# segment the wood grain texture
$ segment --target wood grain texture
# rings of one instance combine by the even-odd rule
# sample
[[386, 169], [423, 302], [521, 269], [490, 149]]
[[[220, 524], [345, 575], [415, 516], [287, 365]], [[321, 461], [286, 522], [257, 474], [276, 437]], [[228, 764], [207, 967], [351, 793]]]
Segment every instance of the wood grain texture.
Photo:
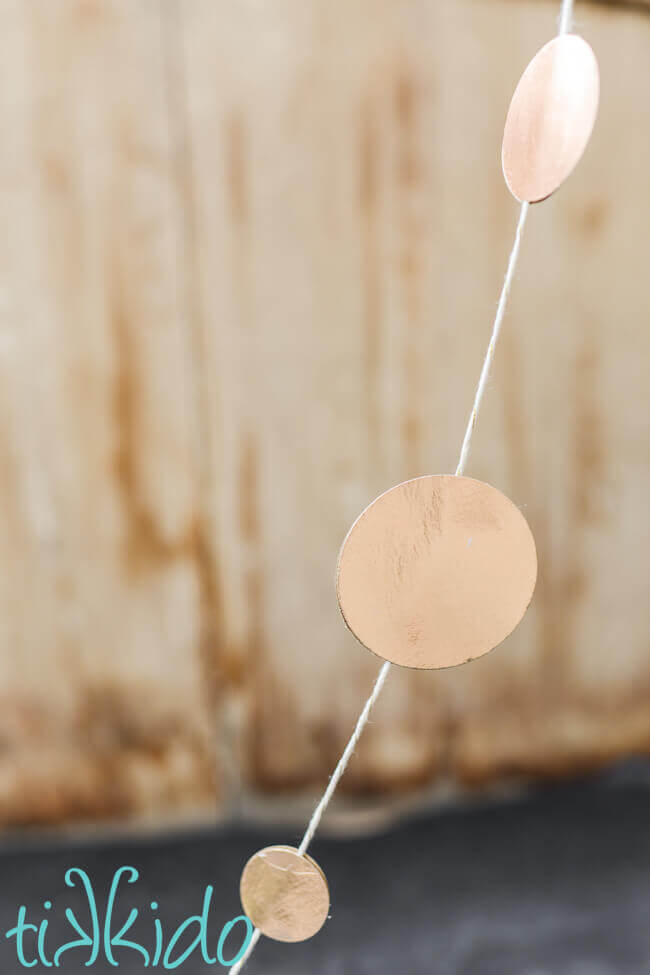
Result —
[[[274, 790], [323, 779], [334, 765], [375, 675], [376, 665], [341, 629], [333, 600], [332, 567], [348, 525], [377, 493], [412, 475], [453, 470], [517, 215], [500, 174], [499, 150], [507, 106], [522, 69], [556, 26], [553, 4], [390, 2], [222, 5], [192, 0], [181, 6], [196, 238], [216, 462], [221, 474], [216, 530], [224, 579], [224, 620], [232, 655], [241, 662], [243, 700], [251, 720], [249, 783]], [[602, 63], [603, 91], [600, 122], [578, 174], [531, 220], [512, 306], [468, 472], [505, 490], [524, 510], [541, 547], [539, 591], [527, 621], [497, 653], [454, 674], [393, 674], [344, 780], [343, 789], [402, 787], [445, 773], [470, 781], [521, 771], [553, 774], [649, 746], [647, 642], [647, 421], [638, 408], [648, 376], [638, 348], [649, 299], [642, 281], [643, 235], [650, 208], [642, 174], [647, 164], [648, 21], [581, 5], [576, 18]]]
[[1, 683], [0, 822], [26, 822], [150, 812], [214, 802], [213, 748], [200, 647], [202, 627], [201, 535], [193, 427], [192, 372], [179, 283], [173, 159], [158, 3], [58, 0], [52, 3], [3, 3], [1, 8], [0, 185], [4, 223], [0, 253], [2, 292], [0, 539], [0, 653]]
[[[259, 3], [254, 0], [42, 0], [28, 5], [2, 0], [0, 50], [0, 198], [5, 224], [0, 250], [0, 822], [20, 822], [215, 807], [219, 797], [317, 786], [332, 771], [376, 675], [378, 663], [347, 633], [337, 611], [334, 580], [337, 552], [351, 522], [378, 493], [412, 476], [454, 470], [518, 214], [501, 176], [499, 153], [507, 105], [524, 66], [554, 31], [558, 5], [536, 0], [372, 0]], [[577, 4], [577, 24], [598, 55], [602, 86], [598, 124], [580, 167], [558, 194], [531, 213], [512, 301], [467, 472], [500, 488], [522, 508], [538, 544], [539, 576], [535, 599], [521, 627], [497, 652], [455, 673], [392, 673], [342, 784], [343, 791], [404, 789], [434, 781], [493, 782], [513, 773], [553, 775], [650, 748], [650, 669], [647, 662], [648, 476], [646, 229], [649, 223], [650, 19], [629, 9]]]

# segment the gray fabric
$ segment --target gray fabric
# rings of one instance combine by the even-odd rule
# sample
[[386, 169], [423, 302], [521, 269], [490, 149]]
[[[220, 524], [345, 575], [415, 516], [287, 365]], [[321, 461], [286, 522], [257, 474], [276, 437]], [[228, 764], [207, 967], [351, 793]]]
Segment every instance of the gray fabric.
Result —
[[[549, 975], [638, 975], [650, 969], [650, 789], [638, 781], [582, 784], [548, 791], [518, 803], [449, 812], [406, 823], [385, 835], [349, 840], [316, 840], [311, 851], [328, 876], [332, 893], [332, 919], [315, 939], [295, 946], [262, 941], [245, 971], [255, 975]], [[254, 831], [233, 830], [148, 840], [16, 848], [5, 847], [0, 858], [0, 972], [23, 972], [4, 933], [14, 924], [19, 903], [43, 917], [42, 901], [52, 898], [50, 945], [72, 938], [62, 915], [66, 905], [81, 910], [82, 901], [62, 883], [65, 870], [74, 865], [86, 868], [103, 904], [114, 869], [127, 863], [138, 868], [142, 879], [122, 894], [120, 916], [123, 920], [131, 906], [145, 908], [146, 924], [134, 928], [142, 944], [152, 943], [151, 900], [156, 900], [168, 934], [188, 915], [199, 911], [204, 887], [211, 882], [216, 888], [210, 931], [215, 938], [224, 922], [240, 912], [237, 893], [240, 868], [252, 852], [274, 842], [297, 842], [299, 838], [277, 828]], [[60, 972], [121, 972], [128, 975], [143, 971], [141, 957], [123, 950], [118, 970], [99, 960], [90, 970], [82, 967], [87, 954], [71, 952], [62, 962]], [[225, 971], [219, 964], [209, 968], [195, 954], [176, 970], [188, 974]]]

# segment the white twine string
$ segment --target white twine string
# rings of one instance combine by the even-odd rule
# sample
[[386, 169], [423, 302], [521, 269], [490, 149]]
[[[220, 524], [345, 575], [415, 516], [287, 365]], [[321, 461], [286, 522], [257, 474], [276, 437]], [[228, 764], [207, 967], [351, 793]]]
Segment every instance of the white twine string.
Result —
[[[463, 475], [469, 455], [473, 436], [485, 391], [518, 260], [524, 227], [530, 203], [522, 202], [514, 240], [492, 328], [491, 335], [480, 374], [456, 469], [455, 476]], [[372, 691], [357, 721], [355, 728], [331, 777], [328, 786], [313, 813], [298, 849], [300, 855], [306, 852], [367, 724], [373, 706], [382, 690], [392, 664], [387, 660], [381, 667]], [[559, 20], [558, 35], [568, 32], [572, 25], [574, 0], [563, 0]], [[256, 927], [246, 951], [240, 960], [231, 970], [231, 975], [238, 975], [251, 955], [261, 935], [260, 930]]]
[[507, 269], [498, 304], [491, 335], [476, 389], [473, 405], [465, 433], [455, 474], [457, 476], [462, 475], [465, 469], [469, 454], [473, 435], [477, 419], [487, 384], [489, 373], [494, 356], [496, 345], [499, 335], [518, 259], [524, 225], [529, 208], [529, 203], [523, 202], [521, 206], [514, 242], [508, 263]]
[[[463, 473], [469, 454], [473, 434], [483, 398], [513, 279], [519, 254], [524, 224], [529, 207], [529, 203], [522, 203], [513, 246], [511, 251], [488, 346], [481, 371], [455, 474], [459, 476]], [[371, 710], [383, 687], [392, 664], [387, 660], [381, 667], [372, 691], [357, 721], [355, 728], [331, 777], [328, 786], [313, 813], [298, 849], [301, 854], [305, 853], [311, 842], [323, 815], [345, 771], [357, 744], [368, 722]], [[250, 942], [243, 956], [231, 970], [232, 975], [237, 975], [242, 969], [252, 953], [261, 935], [260, 929], [255, 928]]]
[[236, 973], [240, 972], [253, 952], [256, 945], [261, 935], [260, 929], [255, 928], [248, 946], [244, 954], [241, 958], [231, 969], [231, 975], [236, 975]]
[[558, 34], [560, 35], [569, 32], [571, 29], [573, 21], [573, 16], [574, 0], [563, 0], [559, 21]]
[[[305, 853], [317, 829], [321, 819], [333, 795], [355, 749], [357, 743], [368, 721], [370, 712], [382, 689], [391, 666], [391, 662], [387, 661], [381, 667], [372, 691], [359, 717], [354, 730], [336, 767], [331, 777], [327, 788], [315, 809], [298, 849], [300, 854]], [[240, 960], [230, 971], [235, 975], [240, 971], [252, 953], [261, 933], [259, 929], [255, 928], [247, 950]]]
[[[455, 475], [463, 474], [469, 454], [473, 434], [487, 384], [489, 373], [501, 327], [518, 259], [525, 220], [530, 205], [524, 202], [521, 206], [514, 242], [508, 263], [507, 270], [498, 304], [491, 335], [476, 390], [472, 409], [466, 430]], [[357, 743], [369, 719], [370, 712], [385, 683], [392, 663], [386, 661], [381, 668], [372, 691], [360, 715], [354, 730], [337, 765], [324, 794], [315, 809], [298, 849], [301, 854], [306, 851], [355, 749]]]
[[347, 766], [359, 739], [369, 719], [370, 712], [382, 689], [392, 664], [387, 660], [381, 667], [371, 694], [366, 703], [360, 715], [352, 735], [339, 761], [323, 796], [315, 809], [298, 849], [301, 854], [306, 851], [325, 811]]

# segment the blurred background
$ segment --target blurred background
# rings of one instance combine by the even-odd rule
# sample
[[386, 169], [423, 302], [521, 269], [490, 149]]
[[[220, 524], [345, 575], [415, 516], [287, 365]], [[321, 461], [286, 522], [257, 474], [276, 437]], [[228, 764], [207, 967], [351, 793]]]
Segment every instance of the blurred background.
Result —
[[[351, 522], [377, 494], [407, 477], [454, 471], [519, 211], [500, 174], [500, 145], [507, 106], [524, 66], [556, 30], [559, 3], [542, 0], [200, 0], [2, 0], [0, 44], [0, 577], [0, 820], [6, 849], [5, 876], [21, 876], [22, 846], [58, 826], [73, 844], [93, 830], [188, 829], [190, 853], [219, 865], [224, 835], [234, 869], [222, 881], [235, 909], [240, 862], [256, 849], [246, 830], [256, 823], [258, 844], [293, 841], [345, 745], [380, 664], [349, 635], [338, 613], [333, 580], [338, 549]], [[330, 840], [334, 865], [366, 849], [380, 889], [399, 873], [398, 860], [448, 835], [449, 878], [422, 898], [406, 885], [391, 909], [403, 926], [401, 950], [418, 940], [407, 919], [430, 896], [448, 904], [457, 864], [477, 855], [467, 837], [487, 836], [481, 847], [508, 889], [527, 862], [528, 889], [543, 890], [549, 841], [570, 875], [612, 893], [612, 871], [650, 867], [643, 823], [650, 809], [645, 758], [650, 754], [650, 656], [648, 652], [648, 223], [650, 219], [650, 3], [577, 3], [576, 28], [594, 46], [601, 68], [602, 108], [588, 152], [563, 189], [530, 213], [514, 290], [467, 472], [497, 486], [522, 508], [537, 540], [540, 576], [532, 606], [520, 627], [498, 650], [467, 667], [436, 673], [393, 671], [342, 783], [326, 827], [361, 844]], [[383, 956], [336, 952], [334, 934], [319, 963], [310, 946], [274, 946], [279, 972], [383, 972]], [[512, 959], [474, 949], [452, 958], [440, 972], [542, 972], [526, 951]], [[641, 934], [637, 954], [603, 968], [605, 953], [549, 963], [549, 973], [650, 971], [650, 946]], [[409, 812], [421, 818], [375, 848], [371, 833]], [[518, 827], [532, 836], [528, 854], [501, 856]], [[141, 839], [174, 862], [181, 840]], [[593, 877], [601, 852], [628, 840], [631, 848], [602, 856], [610, 873]], [[354, 880], [341, 881], [339, 911], [350, 912]], [[633, 795], [635, 811], [624, 837], [615, 828]], [[539, 795], [539, 783], [576, 778], [579, 783]], [[431, 972], [431, 955], [422, 949], [408, 971]], [[550, 903], [571, 886], [547, 875]], [[68, 862], [51, 835], [45, 863]], [[357, 878], [356, 911], [369, 891], [360, 865]], [[490, 872], [467, 882], [477, 891], [493, 889]], [[111, 861], [110, 845], [87, 853]]]

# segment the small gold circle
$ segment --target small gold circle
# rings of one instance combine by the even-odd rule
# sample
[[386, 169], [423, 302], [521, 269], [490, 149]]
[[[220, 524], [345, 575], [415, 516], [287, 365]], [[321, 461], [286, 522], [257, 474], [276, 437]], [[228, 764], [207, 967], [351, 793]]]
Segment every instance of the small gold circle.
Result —
[[327, 918], [330, 904], [329, 891], [326, 879], [319, 865], [310, 857], [289, 846], [272, 846], [256, 852], [247, 863], [242, 873], [240, 885], [241, 902], [245, 913], [256, 927], [266, 936], [272, 939], [285, 942], [298, 942], [308, 939], [318, 932]]
[[422, 669], [443, 668], [465, 663], [489, 651], [505, 639], [523, 617], [535, 587], [537, 564], [535, 545], [529, 526], [516, 506], [497, 489], [475, 479], [446, 475], [416, 477], [387, 491], [367, 507], [351, 528], [343, 544], [338, 563], [337, 596], [345, 622], [360, 642], [375, 654], [398, 665]]
[[589, 141], [597, 115], [599, 96], [599, 71], [595, 54], [587, 42], [577, 35], [563, 34], [545, 44], [529, 64], [517, 85], [506, 119], [502, 148], [502, 168], [508, 188], [519, 201], [539, 202], [545, 199], [561, 185], [578, 163]]

